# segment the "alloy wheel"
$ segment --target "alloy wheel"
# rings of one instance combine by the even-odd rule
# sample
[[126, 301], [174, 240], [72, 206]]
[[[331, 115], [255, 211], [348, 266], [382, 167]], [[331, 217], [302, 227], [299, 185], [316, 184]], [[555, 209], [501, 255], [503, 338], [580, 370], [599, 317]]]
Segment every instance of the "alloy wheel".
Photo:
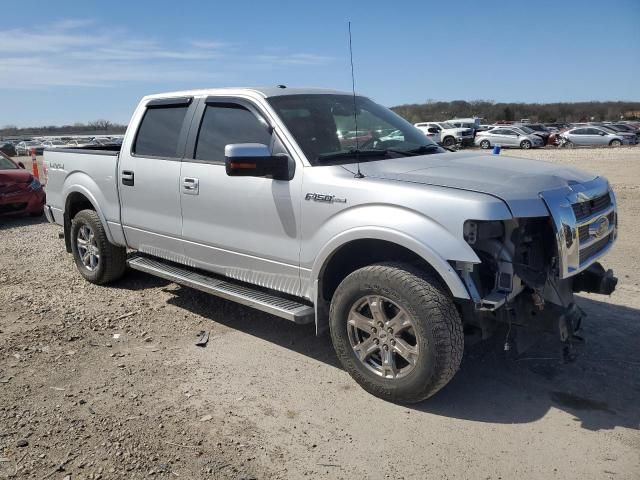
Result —
[[350, 310], [347, 321], [347, 331], [349, 340], [354, 353], [360, 362], [369, 370], [377, 375], [387, 378], [394, 379], [404, 377], [414, 370], [420, 352], [415, 325], [411, 315], [402, 307], [386, 297], [379, 295], [370, 295], [361, 298], [355, 302]]
[[78, 254], [83, 265], [90, 271], [94, 271], [98, 268], [100, 260], [100, 252], [95, 235], [90, 225], [84, 224], [78, 230], [76, 241]]

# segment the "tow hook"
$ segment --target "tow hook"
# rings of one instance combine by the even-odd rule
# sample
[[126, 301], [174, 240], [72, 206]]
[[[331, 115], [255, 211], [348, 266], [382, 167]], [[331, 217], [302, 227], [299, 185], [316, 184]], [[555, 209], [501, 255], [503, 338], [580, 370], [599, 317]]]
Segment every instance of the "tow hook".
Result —
[[579, 330], [582, 320], [586, 316], [585, 312], [574, 303], [572, 303], [566, 310], [564, 314], [559, 317], [559, 325], [558, 323], [560, 339], [563, 345], [562, 349], [563, 353], [563, 359], [565, 363], [569, 363], [574, 362], [577, 356], [574, 347], [577, 344], [584, 344], [584, 339], [574, 333]]

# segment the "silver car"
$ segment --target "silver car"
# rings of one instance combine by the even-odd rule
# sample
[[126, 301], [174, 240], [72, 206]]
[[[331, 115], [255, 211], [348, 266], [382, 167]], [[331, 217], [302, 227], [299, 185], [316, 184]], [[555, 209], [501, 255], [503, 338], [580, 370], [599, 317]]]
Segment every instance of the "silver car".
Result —
[[586, 145], [590, 146], [599, 145], [603, 145], [616, 146], [627, 145], [636, 143], [634, 135], [625, 135], [608, 129], [604, 127], [589, 126], [573, 128], [561, 134], [561, 136], [574, 145]]
[[475, 145], [485, 149], [491, 148], [492, 146], [499, 145], [503, 147], [516, 147], [526, 149], [540, 147], [544, 147], [544, 141], [538, 136], [532, 133], [527, 132], [521, 128], [513, 127], [497, 127], [487, 131], [478, 132], [475, 139]]

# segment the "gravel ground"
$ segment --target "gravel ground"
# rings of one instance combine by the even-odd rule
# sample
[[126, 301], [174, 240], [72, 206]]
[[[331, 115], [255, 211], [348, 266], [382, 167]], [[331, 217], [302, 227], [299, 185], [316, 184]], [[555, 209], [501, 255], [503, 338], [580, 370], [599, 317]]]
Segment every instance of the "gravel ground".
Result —
[[[605, 262], [621, 278], [618, 290], [610, 297], [582, 295], [579, 303], [589, 315], [583, 333], [588, 341], [575, 364], [562, 365], [557, 342], [545, 338], [519, 358], [503, 355], [500, 337], [467, 348], [461, 371], [436, 397], [410, 408], [391, 404], [364, 393], [338, 365], [327, 336], [316, 338], [311, 326], [300, 326], [136, 272], [110, 287], [97, 287], [82, 280], [58, 237], [59, 228], [38, 219], [0, 219], [0, 478], [221, 478], [289, 478], [368, 479], [481, 478], [636, 479], [640, 477], [640, 351], [637, 344], [640, 337], [640, 251], [635, 240], [640, 234], [640, 148], [508, 151], [502, 155], [525, 156], [574, 165], [608, 176], [616, 190], [620, 207], [620, 240]], [[207, 348], [195, 347], [194, 340], [201, 329], [211, 333]]]

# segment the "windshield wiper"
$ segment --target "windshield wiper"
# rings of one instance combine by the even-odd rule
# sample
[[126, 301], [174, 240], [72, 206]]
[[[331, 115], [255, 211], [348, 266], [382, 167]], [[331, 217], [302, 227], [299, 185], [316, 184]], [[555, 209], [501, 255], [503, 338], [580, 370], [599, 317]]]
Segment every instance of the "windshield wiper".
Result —
[[344, 151], [322, 154], [318, 156], [318, 161], [339, 159], [348, 158], [367, 158], [371, 157], [384, 156], [388, 154], [391, 150], [377, 149], [371, 149], [365, 150], [353, 149], [348, 151]]
[[412, 149], [405, 150], [387, 149], [388, 152], [402, 154], [407, 156], [420, 155], [427, 153], [431, 151], [438, 150], [442, 147], [436, 144], [430, 145], [422, 145], [416, 148]]
[[431, 145], [422, 145], [416, 148], [407, 150], [393, 149], [374, 149], [360, 150], [354, 149], [347, 151], [343, 151], [318, 155], [318, 161], [342, 159], [347, 158], [365, 159], [375, 157], [385, 156], [389, 154], [397, 154], [405, 156], [412, 156], [425, 154], [431, 151], [441, 149], [438, 145], [435, 144]]

